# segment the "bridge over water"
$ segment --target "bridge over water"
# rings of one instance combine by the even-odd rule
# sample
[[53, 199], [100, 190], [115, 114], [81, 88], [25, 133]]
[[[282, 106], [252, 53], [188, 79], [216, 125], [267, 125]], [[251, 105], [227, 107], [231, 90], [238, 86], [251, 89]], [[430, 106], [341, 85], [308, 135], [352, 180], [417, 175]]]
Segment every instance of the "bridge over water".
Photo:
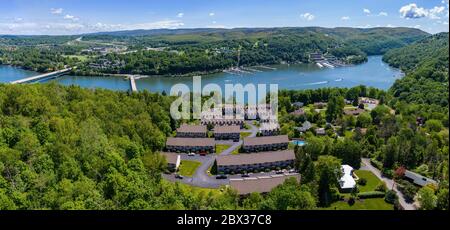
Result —
[[21, 84], [34, 82], [50, 78], [54, 78], [55, 77], [60, 76], [71, 71], [74, 68], [66, 68], [64, 69], [52, 72], [39, 75], [18, 80], [10, 82], [12, 84]]

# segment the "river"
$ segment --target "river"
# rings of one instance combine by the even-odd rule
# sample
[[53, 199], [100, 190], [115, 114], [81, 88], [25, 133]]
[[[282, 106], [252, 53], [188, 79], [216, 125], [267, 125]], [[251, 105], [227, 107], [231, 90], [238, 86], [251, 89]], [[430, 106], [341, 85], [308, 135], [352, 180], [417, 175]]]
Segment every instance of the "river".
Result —
[[[252, 74], [236, 75], [225, 73], [214, 74], [202, 76], [202, 86], [212, 82], [218, 84], [223, 88], [225, 84], [236, 84], [240, 83], [244, 85], [249, 83], [258, 84], [278, 84], [279, 89], [314, 89], [322, 87], [351, 87], [359, 85], [363, 85], [370, 86], [382, 89], [387, 89], [393, 84], [395, 80], [403, 76], [402, 72], [398, 69], [392, 68], [382, 61], [382, 56], [369, 56], [368, 62], [362, 64], [344, 67], [334, 68], [320, 68], [316, 65], [312, 64], [280, 65], [271, 66], [277, 70], [266, 70]], [[130, 86], [129, 82], [123, 78], [119, 77], [71, 76], [67, 75], [44, 82], [54, 81], [64, 85], [77, 85], [87, 88], [104, 88], [114, 90], [129, 90]], [[136, 80], [138, 90], [142, 90], [146, 89], [155, 92], [160, 92], [164, 91], [169, 92], [172, 86], [178, 83], [184, 83], [192, 88], [192, 78], [188, 77], [150, 77]], [[8, 82], [35, 75], [38, 73], [8, 66], [0, 66], [0, 82]]]

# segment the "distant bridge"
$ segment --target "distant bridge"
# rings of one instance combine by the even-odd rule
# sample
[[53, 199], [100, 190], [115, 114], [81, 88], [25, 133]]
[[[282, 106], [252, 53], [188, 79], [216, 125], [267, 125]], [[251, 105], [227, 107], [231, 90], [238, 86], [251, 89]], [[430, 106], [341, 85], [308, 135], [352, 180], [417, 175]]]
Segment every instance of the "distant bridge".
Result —
[[68, 68], [64, 69], [48, 73], [35, 76], [22, 79], [10, 82], [12, 84], [19, 84], [35, 82], [37, 81], [55, 77], [62, 75], [71, 71], [74, 68]]
[[129, 76], [130, 83], [131, 89], [132, 92], [136, 92], [138, 91], [135, 80], [135, 77], [131, 75], [132, 76]]

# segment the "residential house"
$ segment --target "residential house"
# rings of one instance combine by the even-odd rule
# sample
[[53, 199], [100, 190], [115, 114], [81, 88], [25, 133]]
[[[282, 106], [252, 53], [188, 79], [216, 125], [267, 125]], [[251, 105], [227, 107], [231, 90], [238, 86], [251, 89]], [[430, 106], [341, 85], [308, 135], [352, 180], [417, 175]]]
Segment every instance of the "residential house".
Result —
[[243, 151], [248, 152], [272, 151], [287, 149], [288, 147], [289, 140], [287, 135], [281, 135], [279, 136], [274, 136], [252, 137], [248, 137], [244, 138], [242, 147]]
[[273, 170], [277, 168], [284, 168], [293, 167], [295, 159], [295, 154], [293, 150], [285, 150], [281, 151], [276, 151], [257, 153], [248, 154], [228, 155], [218, 156], [216, 160], [218, 172], [222, 172], [228, 174], [232, 172], [237, 173], [259, 171], [263, 171], [267, 169]]
[[247, 178], [236, 178], [230, 179], [230, 186], [237, 191], [239, 195], [246, 195], [254, 192], [261, 193], [267, 193], [271, 191], [271, 190], [279, 185], [284, 183], [286, 179], [295, 178], [299, 183], [301, 179], [300, 174], [296, 173], [291, 174], [275, 175], [268, 176], [264, 176]]
[[214, 136], [216, 140], [232, 140], [236, 142], [238, 142], [240, 138], [240, 128], [242, 128], [238, 125], [232, 125], [228, 126], [216, 126], [214, 129]]
[[341, 165], [341, 169], [342, 175], [340, 179], [339, 178], [340, 191], [343, 192], [351, 192], [356, 186], [356, 182], [354, 178], [353, 177], [353, 169], [351, 166], [347, 165]]
[[199, 138], [203, 138], [207, 137], [207, 127], [203, 125], [191, 125], [183, 124], [176, 130], [177, 134], [175, 135], [178, 137]]
[[166, 142], [166, 150], [169, 152], [182, 152], [186, 153], [193, 152], [202, 154], [213, 153], [214, 153], [215, 145], [214, 138], [187, 138], [169, 137]]

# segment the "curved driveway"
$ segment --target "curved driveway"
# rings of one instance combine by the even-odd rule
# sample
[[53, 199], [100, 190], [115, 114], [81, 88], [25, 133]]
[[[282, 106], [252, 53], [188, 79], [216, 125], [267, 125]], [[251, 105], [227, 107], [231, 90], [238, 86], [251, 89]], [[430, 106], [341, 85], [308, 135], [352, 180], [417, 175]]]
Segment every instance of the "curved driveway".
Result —
[[406, 202], [404, 197], [403, 195], [398, 189], [396, 185], [393, 180], [390, 179], [382, 176], [381, 172], [370, 164], [370, 159], [368, 158], [362, 158], [362, 163], [365, 165], [361, 167], [361, 169], [366, 170], [368, 170], [375, 174], [378, 178], [386, 183], [386, 185], [389, 189], [393, 189], [397, 194], [399, 198], [399, 202], [404, 209], [407, 210], [414, 210], [416, 209], [414, 205]]

